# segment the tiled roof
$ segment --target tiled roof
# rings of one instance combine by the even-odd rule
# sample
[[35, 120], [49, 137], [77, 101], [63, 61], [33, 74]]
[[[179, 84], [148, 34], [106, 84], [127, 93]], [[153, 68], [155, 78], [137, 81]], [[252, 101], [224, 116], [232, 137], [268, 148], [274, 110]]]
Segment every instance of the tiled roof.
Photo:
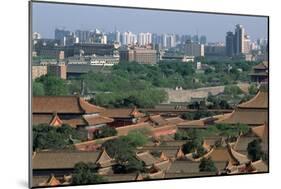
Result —
[[243, 164], [249, 162], [249, 159], [244, 155], [237, 152], [228, 145], [227, 147], [216, 148], [212, 150], [212, 152], [207, 156], [210, 157], [213, 161], [218, 162], [229, 162], [233, 164]]
[[107, 153], [105, 149], [103, 149], [99, 155], [96, 162], [94, 163], [96, 163], [102, 167], [105, 167], [113, 165], [114, 164], [113, 160], [114, 161]]
[[199, 172], [199, 166], [200, 162], [195, 162], [184, 160], [177, 160], [173, 162], [172, 163], [170, 167], [167, 172], [168, 173], [194, 173]]
[[106, 175], [102, 176], [109, 182], [113, 182], [124, 181], [134, 181], [136, 177], [136, 176], [135, 172], [134, 174], [114, 174]]
[[217, 175], [216, 172], [194, 172], [192, 173], [167, 173], [165, 174], [165, 178], [181, 178], [196, 177], [210, 176]]
[[266, 109], [246, 109], [238, 108], [235, 110], [229, 115], [215, 122], [218, 123], [235, 124], [240, 123], [252, 125], [260, 125], [268, 121], [268, 110]]
[[268, 62], [266, 61], [264, 61], [254, 66], [253, 69], [268, 69]]
[[87, 102], [81, 98], [77, 96], [34, 96], [32, 100], [32, 112], [35, 113], [55, 113], [53, 112], [60, 113], [81, 113], [79, 114], [86, 113], [97, 113], [103, 111], [104, 109], [100, 107], [91, 104]]
[[252, 127], [251, 130], [253, 133], [261, 139], [263, 140], [265, 135], [265, 127], [267, 127], [264, 123], [263, 125], [255, 127]]
[[[33, 125], [46, 124], [51, 124], [54, 119], [54, 115], [52, 114], [33, 114], [32, 117], [32, 123]], [[67, 124], [71, 126], [72, 127], [87, 125], [87, 123], [84, 118], [80, 115], [78, 116], [73, 117], [75, 118], [62, 119], [59, 115], [58, 117], [62, 122], [63, 124]]]
[[52, 122], [53, 116], [52, 114], [33, 114], [32, 117], [32, 123], [33, 125], [46, 124], [50, 124], [51, 120]]
[[168, 123], [168, 121], [167, 121], [160, 115], [151, 115], [153, 116], [149, 116], [149, 120], [154, 124], [152, 125], [161, 126], [162, 126]]
[[124, 109], [120, 108], [117, 108], [113, 109], [106, 109], [100, 113], [103, 116], [113, 118], [136, 118], [143, 117], [144, 115], [144, 114], [140, 112], [135, 108], [130, 108]]
[[170, 124], [178, 124], [184, 121], [186, 120], [184, 120], [179, 117], [174, 117], [172, 118], [166, 118], [165, 120]]
[[32, 161], [32, 165], [33, 169], [61, 169], [74, 168], [75, 164], [81, 162], [89, 163], [87, 162], [95, 163], [98, 157], [100, 152], [89, 152], [69, 151], [43, 151], [41, 152], [37, 152]]
[[154, 166], [158, 169], [162, 171], [166, 171], [170, 168], [171, 164], [171, 162], [168, 158], [167, 160], [161, 161], [153, 164], [153, 166]]
[[155, 164], [153, 163], [159, 162], [159, 159], [158, 159], [152, 155], [147, 151], [143, 152], [140, 152], [136, 153], [136, 158], [139, 160], [144, 162], [145, 164], [145, 165], [149, 166]]
[[137, 124], [125, 126], [116, 128], [117, 132], [119, 136], [126, 135], [131, 131], [141, 129], [146, 129], [151, 130], [152, 128], [152, 126], [148, 123], [137, 123]]
[[165, 177], [165, 172], [160, 170], [154, 173], [149, 173], [148, 176], [149, 179], [161, 179]]
[[251, 165], [255, 168], [257, 172], [267, 172], [268, 170], [268, 165], [262, 160], [257, 160], [259, 161], [252, 162]]
[[97, 114], [93, 114], [91, 115], [83, 115], [84, 120], [85, 119], [89, 126], [90, 125], [96, 125], [108, 123], [113, 122], [113, 119], [107, 117], [101, 116]]
[[264, 109], [268, 108], [268, 91], [267, 93], [266, 89], [262, 89], [256, 94], [257, 95], [248, 101], [238, 105], [239, 108], [260, 108]]

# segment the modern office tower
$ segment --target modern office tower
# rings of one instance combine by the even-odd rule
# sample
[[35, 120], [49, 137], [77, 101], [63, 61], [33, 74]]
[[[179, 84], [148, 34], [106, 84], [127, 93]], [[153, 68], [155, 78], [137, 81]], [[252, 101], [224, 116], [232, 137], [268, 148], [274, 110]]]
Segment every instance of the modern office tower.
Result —
[[94, 43], [107, 44], [107, 37], [104, 33], [97, 29], [96, 29], [90, 33], [90, 37], [89, 39], [90, 43]]
[[116, 32], [108, 32], [104, 34], [107, 36], [107, 43], [112, 43], [110, 44], [117, 42], [115, 41], [116, 37]]
[[71, 32], [67, 30], [61, 29], [55, 29], [55, 39], [59, 40], [60, 44], [60, 45], [64, 45], [64, 37], [68, 36], [68, 34], [69, 36]]
[[224, 44], [216, 43], [209, 43], [206, 45], [204, 45], [204, 52], [205, 56], [225, 56], [226, 52], [225, 53], [226, 49], [226, 48]]
[[121, 35], [119, 31], [116, 31], [115, 34], [115, 42], [121, 43]]
[[242, 25], [238, 24], [237, 23], [235, 30], [235, 41], [236, 45], [234, 46], [236, 46], [235, 53], [237, 55], [244, 54], [245, 52], [245, 30]]
[[162, 48], [166, 48], [167, 46], [167, 34], [162, 34], [161, 37], [161, 44]]
[[189, 40], [188, 40], [184, 46], [184, 49], [185, 55], [190, 56], [191, 56], [197, 57], [204, 56], [204, 45], [193, 42]]
[[187, 41], [191, 41], [191, 36], [189, 35], [182, 35], [181, 38], [181, 44], [185, 44]]
[[199, 36], [198, 35], [194, 35], [192, 38], [192, 42], [195, 43], [199, 43]]
[[129, 32], [126, 32], [122, 33], [122, 45], [134, 45], [137, 41], [136, 35], [131, 32], [127, 31]]
[[90, 35], [90, 31], [84, 30], [76, 30], [75, 33], [76, 37], [78, 37], [80, 43], [85, 43], [89, 42]]
[[234, 36], [233, 32], [229, 31], [230, 32], [227, 32], [225, 41], [226, 45], [226, 56], [231, 57], [235, 55], [235, 34]]
[[152, 36], [152, 44], [154, 45], [159, 44], [159, 40], [160, 42], [159, 37], [157, 33], [153, 33]]
[[144, 46], [152, 43], [152, 34], [147, 32], [148, 33], [144, 33], [142, 32], [138, 34], [138, 38], [137, 41], [140, 46]]
[[176, 46], [176, 36], [173, 34], [169, 34], [171, 35], [167, 35], [166, 42], [166, 46], [167, 48], [171, 48]]
[[63, 40], [63, 44], [61, 45], [66, 46], [70, 46], [76, 43], [79, 43], [79, 38], [75, 36], [76, 35], [72, 32], [69, 33], [71, 34], [64, 36]]
[[245, 35], [244, 38], [244, 53], [247, 54], [251, 52], [251, 45], [250, 36], [249, 35]]
[[201, 36], [200, 37], [200, 44], [201, 44], [205, 45], [207, 42], [207, 37], [203, 35]]

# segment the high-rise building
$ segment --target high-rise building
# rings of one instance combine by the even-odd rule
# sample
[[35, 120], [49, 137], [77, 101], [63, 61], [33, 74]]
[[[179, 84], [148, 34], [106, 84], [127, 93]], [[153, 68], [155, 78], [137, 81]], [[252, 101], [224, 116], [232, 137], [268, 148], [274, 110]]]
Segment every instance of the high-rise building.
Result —
[[72, 32], [69, 33], [71, 34], [69, 34], [65, 36], [64, 36], [62, 45], [65, 46], [70, 46], [76, 43], [79, 43], [79, 38], [75, 36], [76, 35]]
[[198, 35], [194, 35], [192, 38], [192, 42], [195, 43], [199, 43], [199, 36]]
[[230, 57], [234, 56], [235, 52], [235, 34], [234, 36], [233, 32], [229, 31], [228, 33], [227, 31], [226, 40], [226, 56]]
[[94, 30], [96, 31], [92, 31], [90, 35], [89, 41], [92, 43], [94, 43], [107, 44], [107, 36], [103, 33], [97, 29]]
[[200, 44], [201, 44], [205, 45], [207, 42], [207, 37], [203, 35], [201, 36], [200, 37]]
[[245, 52], [245, 30], [242, 25], [238, 24], [237, 23], [235, 30], [235, 44], [236, 42], [235, 48], [236, 46], [235, 53], [237, 55], [244, 54]]
[[251, 52], [251, 45], [250, 36], [249, 35], [245, 35], [244, 38], [244, 53], [247, 54]]
[[184, 45], [184, 49], [185, 55], [189, 56], [200, 57], [200, 56], [204, 56], [204, 45], [192, 42], [190, 40]]
[[76, 30], [75, 33], [76, 37], [78, 37], [80, 43], [85, 43], [89, 42], [90, 35], [90, 31], [84, 30]]
[[167, 36], [166, 41], [166, 46], [167, 48], [171, 48], [176, 46], [176, 36], [173, 34], [171, 34]]
[[152, 43], [152, 34], [147, 32], [148, 33], [144, 33], [142, 32], [138, 34], [138, 38], [137, 41], [140, 46], [145, 46]]
[[136, 35], [131, 32], [127, 31], [129, 32], [126, 32], [122, 33], [122, 45], [134, 45], [137, 41]]
[[162, 48], [166, 48], [167, 46], [167, 36], [168, 38], [167, 34], [162, 34], [161, 37], [161, 44]]
[[116, 31], [115, 34], [115, 42], [121, 43], [121, 35], [119, 31]]
[[64, 45], [64, 39], [65, 37], [70, 35], [72, 33], [70, 31], [62, 29], [55, 29], [55, 39], [58, 40], [59, 40], [60, 44], [60, 45]]

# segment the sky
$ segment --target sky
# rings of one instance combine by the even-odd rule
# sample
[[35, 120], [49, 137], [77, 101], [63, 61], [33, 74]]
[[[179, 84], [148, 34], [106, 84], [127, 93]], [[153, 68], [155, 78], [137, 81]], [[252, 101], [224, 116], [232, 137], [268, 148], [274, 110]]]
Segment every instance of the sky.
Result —
[[236, 24], [242, 24], [247, 34], [250, 35], [251, 40], [255, 40], [259, 38], [267, 38], [267, 17], [261, 17], [228, 15], [211, 14], [184, 12], [134, 9], [92, 6], [72, 5], [63, 4], [41, 3], [33, 3], [32, 12], [32, 20], [33, 32], [39, 32], [43, 38], [54, 38], [54, 30], [57, 28], [64, 28], [71, 31], [74, 31], [78, 29], [85, 30], [93, 30], [96, 28], [102, 31], [107, 32], [115, 31], [115, 27], [119, 32], [129, 31], [136, 33], [140, 32], [165, 33], [169, 33], [193, 35], [206, 35], [208, 42], [224, 42], [225, 38], [226, 32], [230, 31], [234, 31]]

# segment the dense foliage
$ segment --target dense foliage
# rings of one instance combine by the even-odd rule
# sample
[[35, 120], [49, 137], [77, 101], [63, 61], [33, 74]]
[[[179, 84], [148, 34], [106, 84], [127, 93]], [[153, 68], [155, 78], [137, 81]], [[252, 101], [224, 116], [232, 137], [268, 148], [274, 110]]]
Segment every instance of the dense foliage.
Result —
[[115, 128], [107, 126], [103, 126], [105, 127], [100, 127], [102, 128], [98, 129], [98, 131], [94, 133], [94, 138], [98, 139], [99, 138], [103, 138], [117, 135], [117, 132]]
[[216, 172], [217, 170], [217, 169], [214, 162], [213, 162], [211, 158], [204, 158], [202, 159], [201, 160], [199, 166], [199, 167], [200, 172]]
[[72, 177], [72, 184], [77, 185], [86, 184], [90, 184], [101, 183], [106, 181], [106, 179], [97, 173], [95, 164], [89, 163], [79, 162], [81, 163], [77, 163], [74, 168], [74, 173]]
[[256, 139], [257, 140], [254, 140], [248, 144], [247, 150], [250, 158], [253, 160], [251, 161], [256, 161], [261, 159], [263, 155], [262, 149], [261, 146], [261, 141]]
[[33, 95], [36, 96], [46, 95], [47, 96], [57, 96], [68, 95], [68, 86], [66, 81], [55, 76], [51, 75], [45, 75], [38, 78], [33, 81]]
[[143, 171], [144, 167], [144, 164], [136, 159], [135, 156], [135, 149], [137, 146], [141, 146], [145, 144], [148, 140], [147, 136], [142, 132], [144, 131], [132, 131], [134, 132], [130, 132], [127, 136], [120, 137], [117, 139], [107, 141], [102, 145], [106, 150], [108, 154], [116, 160], [118, 164], [114, 167], [114, 171], [120, 173], [126, 173], [138, 171]]
[[217, 124], [213, 125], [209, 125], [206, 129], [202, 130], [194, 129], [182, 130], [178, 130], [175, 134], [175, 140], [190, 140], [197, 139], [195, 140], [201, 139], [205, 137], [220, 136], [224, 136], [230, 138], [237, 137], [241, 134], [245, 134], [249, 132], [249, 128], [247, 125], [243, 124], [230, 125], [228, 124]]
[[34, 125], [32, 131], [33, 129], [32, 135], [33, 133], [33, 150], [42, 149], [61, 149], [66, 148], [75, 142], [86, 139], [86, 133], [81, 131], [77, 131], [77, 130], [67, 125], [63, 125], [60, 127], [56, 127], [50, 126], [46, 124], [42, 124], [38, 125]]

